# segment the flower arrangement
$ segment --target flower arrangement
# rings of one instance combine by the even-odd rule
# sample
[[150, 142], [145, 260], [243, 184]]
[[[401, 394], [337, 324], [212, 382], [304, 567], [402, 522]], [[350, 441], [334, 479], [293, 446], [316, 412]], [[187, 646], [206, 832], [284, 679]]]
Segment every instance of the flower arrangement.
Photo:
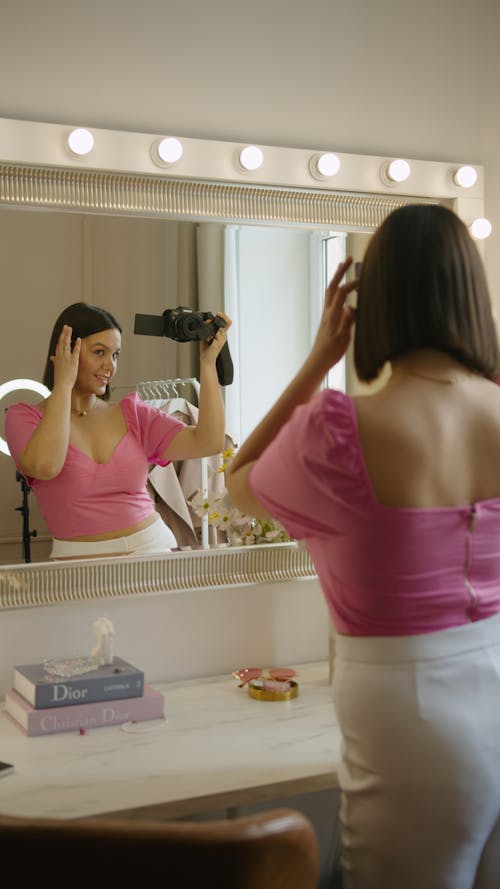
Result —
[[[224, 532], [230, 546], [246, 546], [260, 544], [278, 543], [290, 541], [290, 537], [282, 526], [276, 521], [272, 519], [267, 520], [257, 518], [244, 514], [232, 504], [225, 488], [220, 492], [211, 496], [199, 490], [189, 499], [189, 504], [198, 517], [208, 516], [208, 524]], [[222, 463], [216, 472], [225, 473], [229, 464], [235, 455], [235, 448], [228, 448], [222, 452]]]

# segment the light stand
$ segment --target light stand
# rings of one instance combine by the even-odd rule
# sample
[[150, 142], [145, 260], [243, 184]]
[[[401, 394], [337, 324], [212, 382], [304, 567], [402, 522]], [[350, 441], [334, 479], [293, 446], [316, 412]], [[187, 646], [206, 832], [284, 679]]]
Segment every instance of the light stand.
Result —
[[28, 563], [31, 562], [31, 538], [37, 536], [37, 530], [30, 530], [29, 523], [29, 495], [31, 488], [22, 474], [16, 471], [16, 479], [21, 485], [23, 498], [22, 505], [15, 510], [22, 512], [23, 518], [23, 551], [24, 561]]

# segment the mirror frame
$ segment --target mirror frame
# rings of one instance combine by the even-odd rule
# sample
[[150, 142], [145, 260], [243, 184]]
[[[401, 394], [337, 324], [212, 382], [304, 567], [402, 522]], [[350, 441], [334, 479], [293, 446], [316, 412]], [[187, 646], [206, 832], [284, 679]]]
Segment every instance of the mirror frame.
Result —
[[[384, 171], [392, 158], [337, 153], [341, 169], [332, 179], [318, 179], [313, 164], [320, 150], [262, 146], [265, 161], [260, 169], [250, 173], [239, 166], [238, 155], [244, 144], [180, 138], [184, 152], [177, 164], [161, 167], [155, 159], [157, 142], [166, 135], [137, 133], [91, 128], [95, 148], [86, 156], [72, 155], [66, 145], [72, 126], [5, 119], [0, 119], [0, 206], [7, 207], [177, 219], [311, 227], [373, 232], [391, 211], [408, 203], [442, 203], [452, 208], [468, 225], [484, 211], [484, 169], [475, 165], [479, 178], [467, 191], [455, 184], [452, 176], [460, 164], [418, 160], [410, 160], [411, 174], [403, 186], [389, 181]], [[101, 598], [185, 591], [316, 578], [308, 551], [298, 541], [286, 544], [202, 550], [154, 556], [109, 558], [0, 566], [0, 609], [14, 609]]]

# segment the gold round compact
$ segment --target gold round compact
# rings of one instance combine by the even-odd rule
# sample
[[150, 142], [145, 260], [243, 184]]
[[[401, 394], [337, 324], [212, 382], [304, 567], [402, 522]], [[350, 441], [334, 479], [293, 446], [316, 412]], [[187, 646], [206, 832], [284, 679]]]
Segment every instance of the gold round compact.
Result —
[[239, 680], [239, 688], [248, 685], [249, 695], [256, 700], [277, 701], [286, 701], [298, 696], [298, 684], [292, 677], [296, 676], [296, 671], [289, 668], [275, 668], [264, 670], [260, 668], [243, 668], [232, 672], [233, 676]]
[[271, 701], [286, 701], [297, 697], [299, 688], [297, 682], [292, 680], [283, 682], [279, 682], [272, 680], [255, 679], [250, 681], [248, 684], [249, 695], [256, 700]]

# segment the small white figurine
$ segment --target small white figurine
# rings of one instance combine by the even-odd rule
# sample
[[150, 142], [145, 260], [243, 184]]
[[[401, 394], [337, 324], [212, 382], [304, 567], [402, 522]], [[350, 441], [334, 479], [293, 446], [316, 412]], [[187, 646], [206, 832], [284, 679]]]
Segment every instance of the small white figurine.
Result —
[[112, 622], [107, 617], [101, 617], [93, 623], [93, 630], [98, 642], [97, 646], [92, 650], [92, 657], [96, 659], [99, 666], [110, 665], [113, 663], [113, 644], [112, 639], [115, 632]]

